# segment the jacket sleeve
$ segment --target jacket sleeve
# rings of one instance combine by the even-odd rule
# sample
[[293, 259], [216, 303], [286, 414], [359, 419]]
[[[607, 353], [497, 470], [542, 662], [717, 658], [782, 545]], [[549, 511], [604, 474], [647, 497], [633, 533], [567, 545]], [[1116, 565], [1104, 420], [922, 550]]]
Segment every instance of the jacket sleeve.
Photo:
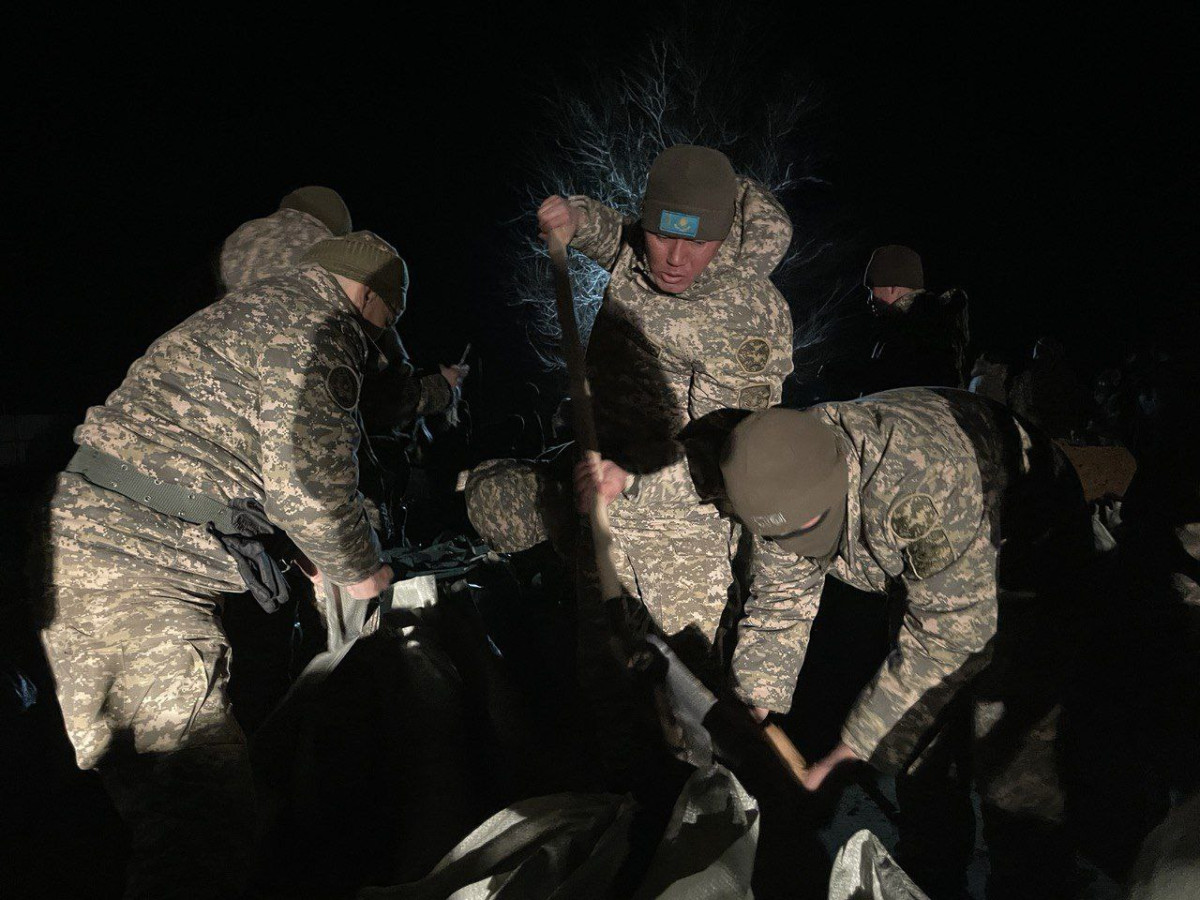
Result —
[[907, 589], [907, 607], [896, 646], [854, 705], [843, 727], [842, 738], [859, 757], [888, 772], [901, 768], [916, 742], [959, 688], [988, 663], [991, 641], [996, 632], [998, 609], [997, 582], [997, 550], [990, 540], [987, 524], [981, 524], [966, 550], [945, 567], [922, 578], [922, 571], [938, 566], [938, 553], [945, 553], [945, 533], [938, 529], [905, 549], [906, 567], [902, 580]]
[[452, 387], [443, 375], [439, 371], [419, 377], [419, 397], [416, 407], [417, 415], [433, 415], [444, 412], [452, 406], [457, 398], [458, 390]]
[[624, 220], [619, 212], [590, 197], [583, 195], [573, 195], [568, 198], [569, 204], [582, 212], [582, 220], [570, 244], [610, 273], [616, 264], [621, 249]]
[[369, 523], [358, 486], [359, 474], [357, 451], [361, 437], [356, 415], [362, 362], [350, 336], [342, 332], [335, 323], [303, 323], [272, 338], [259, 359], [260, 398], [259, 405], [261, 463], [267, 514], [334, 583], [349, 584], [365, 579], [381, 565], [379, 542]]
[[745, 415], [738, 410], [719, 410], [689, 424], [673, 444], [677, 449], [676, 460], [657, 470], [637, 475], [633, 484], [615, 503], [636, 505], [642, 503], [657, 506], [692, 507], [724, 497], [724, 488], [720, 472], [721, 451], [729, 434]]
[[804, 660], [812, 624], [816, 616], [825, 577], [824, 570], [811, 560], [800, 559], [770, 543], [756, 538], [753, 547], [749, 592], [732, 662], [734, 691], [747, 704], [781, 712], [788, 712], [798, 676]]
[[693, 480], [689, 461], [686, 456], [662, 468], [652, 472], [636, 475], [632, 485], [613, 503], [634, 506], [643, 504], [657, 506], [690, 507], [698, 505], [706, 499], [701, 497]]

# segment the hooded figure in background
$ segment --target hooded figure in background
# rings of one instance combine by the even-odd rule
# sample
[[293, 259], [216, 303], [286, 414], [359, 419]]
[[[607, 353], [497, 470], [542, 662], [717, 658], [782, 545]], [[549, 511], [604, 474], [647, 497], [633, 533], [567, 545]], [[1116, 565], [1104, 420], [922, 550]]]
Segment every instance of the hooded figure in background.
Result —
[[888, 244], [873, 251], [862, 281], [869, 293], [869, 305], [875, 321], [868, 360], [849, 375], [855, 397], [901, 387], [928, 386], [964, 388], [967, 384], [966, 351], [969, 340], [967, 298], [963, 290], [953, 289], [940, 295], [926, 290], [921, 257], [909, 247]]

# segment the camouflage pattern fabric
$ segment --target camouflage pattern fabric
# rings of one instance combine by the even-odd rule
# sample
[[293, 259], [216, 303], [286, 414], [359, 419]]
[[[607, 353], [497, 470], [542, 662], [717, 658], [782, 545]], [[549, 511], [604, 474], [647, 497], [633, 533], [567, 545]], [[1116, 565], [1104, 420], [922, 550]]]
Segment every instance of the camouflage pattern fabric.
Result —
[[371, 435], [411, 434], [419, 417], [444, 413], [451, 409], [460, 395], [439, 372], [417, 376], [410, 365], [404, 366], [388, 365], [369, 374], [363, 388], [361, 407], [365, 424]]
[[306, 266], [293, 274], [259, 282], [200, 311], [154, 342], [103, 406], [93, 407], [75, 434], [76, 442], [111, 454], [149, 477], [172, 481], [220, 500], [250, 497], [261, 502], [268, 515], [335, 584], [355, 583], [379, 568], [379, 544], [367, 520], [358, 485], [357, 450], [361, 439], [356, 414], [361, 377], [373, 348], [357, 320], [353, 306], [333, 278], [318, 266]]
[[900, 591], [905, 597], [905, 616], [894, 652], [863, 692], [846, 722], [841, 736], [860, 757], [892, 772], [899, 768], [952, 695], [987, 666], [993, 652], [1002, 587], [1013, 595], [1037, 592], [1040, 570], [1055, 569], [1053, 561], [1023, 557], [1025, 547], [1037, 541], [1009, 540], [1006, 571], [1020, 572], [1032, 581], [1015, 589], [1001, 583], [999, 568], [999, 514], [1012, 508], [1017, 485], [1044, 478], [1047, 485], [1066, 487], [1044, 492], [1041, 528], [1052, 528], [1062, 520], [1067, 540], [1083, 541], [1086, 513], [1078, 483], [1066, 461], [1045, 437], [1028, 430], [1003, 409], [965, 392], [900, 389], [853, 402], [821, 404], [813, 409], [837, 430], [850, 466], [848, 507], [842, 548], [827, 566], [792, 557], [761, 541], [755, 541], [752, 583], [733, 663], [738, 693], [748, 704], [787, 711], [826, 575], [875, 594]]
[[[165, 515], [71, 473], [61, 473], [51, 500], [45, 537], [47, 594], [42, 635], [68, 732], [81, 768], [101, 767], [134, 836], [128, 896], [209, 896], [222, 885], [234, 894], [254, 828], [244, 738], [231, 714], [228, 692], [230, 646], [217, 617], [224, 602], [245, 591], [234, 560], [205, 528]], [[380, 566], [380, 548], [357, 489], [358, 393], [370, 346], [352, 305], [334, 279], [320, 267], [310, 266], [228, 295], [156, 340], [102, 407], [93, 407], [75, 434], [77, 443], [105, 451], [142, 474], [222, 500], [254, 498], [334, 584], [362, 580]]]
[[231, 649], [216, 616], [223, 594], [240, 592], [244, 588], [223, 546], [203, 528], [157, 513], [115, 493], [96, 488], [74, 473], [60, 474], [50, 513], [48, 537], [49, 627], [42, 633], [67, 728], [81, 769], [96, 768], [116, 740], [128, 738], [138, 753], [165, 752], [195, 743], [237, 743], [241, 736], [230, 714], [227, 690]]
[[561, 554], [568, 548], [577, 523], [570, 490], [564, 480], [552, 473], [548, 464], [531, 460], [499, 459], [486, 461], [469, 472], [464, 488], [468, 516], [473, 527], [493, 550], [502, 553], [515, 553], [529, 549], [545, 540], [550, 540]]
[[1091, 552], [1086, 507], [1075, 471], [1050, 440], [993, 402], [956, 390], [899, 389], [852, 402], [823, 404], [813, 408], [837, 430], [850, 466], [846, 527], [840, 550], [828, 564], [798, 559], [756, 539], [752, 581], [734, 659], [736, 690], [746, 702], [782, 711], [789, 707], [826, 576], [896, 602], [903, 613], [894, 647], [871, 682], [862, 691], [842, 726], [841, 738], [861, 758], [896, 777], [903, 821], [897, 860], [929, 896], [957, 896], [975, 849], [971, 784], [979, 789], [991, 864], [988, 896], [1065, 896], [1073, 856], [1064, 826], [1064, 793], [1060, 781], [1059, 720], [1077, 644], [1077, 601]]
[[740, 179], [735, 222], [719, 252], [685, 293], [672, 296], [655, 289], [644, 259], [644, 238], [638, 225], [588, 197], [574, 196], [568, 200], [583, 213], [582, 222], [571, 244], [612, 273], [587, 349], [588, 373], [596, 399], [596, 415], [602, 453], [632, 472], [651, 473], [681, 458], [675, 436], [690, 421], [722, 408], [764, 408], [780, 401], [783, 381], [792, 370], [792, 326], [788, 305], [769, 279], [786, 252], [793, 231], [786, 213], [770, 193], [749, 179]]
[[[161, 515], [122, 496], [90, 485], [77, 474], [59, 475], [47, 530], [49, 626], [42, 633], [67, 731], [80, 769], [100, 768], [106, 788], [131, 831], [131, 848], [125, 896], [139, 898], [235, 895], [243, 884], [254, 833], [253, 793], [244, 738], [232, 714], [228, 686], [232, 653], [216, 612], [223, 601], [244, 589], [222, 546], [202, 528]], [[194, 837], [203, 828], [204, 841]]]
[[281, 208], [270, 215], [244, 223], [225, 240], [220, 253], [220, 277], [227, 292], [242, 289], [260, 280], [290, 274], [299, 267], [304, 254], [316, 244], [334, 236], [328, 227], [314, 216], [292, 208]]
[[568, 200], [584, 214], [572, 244], [612, 274], [587, 350], [588, 372], [594, 394], [601, 453], [639, 476], [635, 487], [609, 508], [621, 556], [619, 570], [628, 589], [642, 597], [669, 636], [693, 624], [712, 642], [732, 578], [728, 556], [729, 527], [712, 508], [702, 509], [677, 434], [691, 421], [721, 408], [763, 408], [781, 400], [782, 382], [792, 370], [792, 324], [787, 304], [769, 279], [788, 248], [792, 228], [786, 213], [771, 194], [750, 179], [740, 179], [734, 226], [715, 257], [686, 292], [675, 296], [658, 291], [649, 277], [640, 226], [590, 198], [575, 195]]

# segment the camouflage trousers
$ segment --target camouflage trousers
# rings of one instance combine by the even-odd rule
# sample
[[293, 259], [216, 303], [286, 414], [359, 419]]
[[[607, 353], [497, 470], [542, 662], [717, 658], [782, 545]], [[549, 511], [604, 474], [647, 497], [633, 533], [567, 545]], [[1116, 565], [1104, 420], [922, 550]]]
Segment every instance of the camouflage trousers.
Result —
[[956, 697], [895, 780], [902, 817], [896, 860], [932, 898], [965, 896], [965, 873], [975, 851], [977, 825], [970, 791], [977, 789], [990, 864], [988, 898], [1057, 898], [1071, 896], [1069, 884], [1074, 872], [1074, 851], [1066, 828], [1066, 799], [1061, 768], [1060, 725], [1071, 655], [1070, 643], [1057, 643], [1067, 632], [1050, 633], [1042, 626], [1023, 628], [1012, 620], [1023, 615], [1018, 611], [1006, 623], [1012, 644], [999, 646], [990, 666]]
[[[710, 508], [699, 507], [693, 510], [644, 511], [636, 508], [612, 510], [611, 521], [614, 538], [614, 561], [623, 589], [643, 602], [654, 624], [683, 661], [713, 688], [720, 677], [720, 664], [713, 651], [733, 580], [731, 562], [736, 550], [737, 532], [733, 524]], [[616, 639], [601, 596], [590, 531], [585, 527], [577, 544], [578, 656], [580, 686], [596, 717], [596, 742], [607, 773], [607, 787], [627, 790], [642, 754], [648, 752], [646, 736], [635, 733], [637, 717], [631, 713], [630, 678], [615, 662], [614, 643]]]
[[132, 830], [127, 897], [226, 897], [240, 889], [253, 838], [253, 798], [245, 740], [232, 714], [228, 694], [230, 646], [217, 616], [224, 593], [239, 587], [232, 561], [204, 529], [165, 517], [71, 475], [62, 475], [50, 511], [47, 544], [48, 607], [42, 639], [55, 680], [65, 726], [81, 769], [99, 768], [116, 806]]
[[[736, 551], [738, 531], [731, 521], [720, 516], [713, 507], [701, 506], [685, 511], [613, 506], [610, 517], [614, 539], [614, 561], [623, 587], [632, 595], [640, 598], [656, 624], [669, 639], [687, 634], [695, 641], [703, 640], [709, 647], [715, 642], [733, 579], [731, 561]], [[586, 562], [594, 566], [590, 555]], [[586, 551], [592, 552], [589, 540]]]

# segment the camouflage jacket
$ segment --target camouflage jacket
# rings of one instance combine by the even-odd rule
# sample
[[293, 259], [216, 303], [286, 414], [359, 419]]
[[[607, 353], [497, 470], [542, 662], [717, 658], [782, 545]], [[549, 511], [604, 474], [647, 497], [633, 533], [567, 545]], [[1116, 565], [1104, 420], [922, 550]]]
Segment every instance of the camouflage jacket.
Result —
[[395, 327], [384, 331], [377, 342], [378, 352], [372, 355], [363, 387], [362, 410], [365, 426], [371, 435], [412, 434], [420, 417], [447, 412], [458, 400], [461, 391], [452, 387], [440, 371], [418, 376]]
[[[1068, 557], [1058, 554], [1068, 533], [1082, 559], [1088, 539], [1086, 513], [1077, 479], [1047, 437], [1031, 430], [995, 404], [962, 391], [910, 388], [812, 408], [836, 428], [849, 464], [849, 492], [845, 532], [838, 554], [826, 565], [785, 553], [768, 542], [755, 541], [750, 590], [732, 667], [737, 692], [746, 703], [779, 711], [788, 710], [827, 574], [864, 591], [893, 594], [905, 602], [905, 613], [895, 648], [858, 699], [843, 727], [842, 738], [859, 756], [886, 770], [899, 768], [917, 740], [955, 691], [991, 661], [1001, 595], [1028, 597], [1038, 593], [1039, 579]], [[1002, 527], [1014, 560], [1003, 580], [999, 564]], [[1022, 554], [1030, 547], [1042, 548], [1037, 559]]]
[[692, 506], [696, 501], [677, 434], [689, 422], [721, 408], [763, 409], [780, 401], [783, 381], [792, 370], [792, 324], [788, 304], [769, 279], [787, 251], [792, 231], [790, 219], [772, 195], [753, 181], [741, 179], [734, 226], [717, 254], [685, 294], [673, 295], [658, 291], [651, 281], [644, 257], [644, 237], [638, 223], [586, 196], [572, 196], [568, 201], [584, 213], [572, 245], [612, 273], [587, 349], [588, 372], [596, 400], [597, 425], [602, 453], [640, 476], [638, 486], [626, 502]]
[[[260, 280], [294, 273], [306, 252], [318, 242], [333, 237], [327, 226], [310, 214], [284, 207], [269, 216], [245, 222], [224, 242], [220, 257], [221, 279], [227, 291], [243, 289]], [[377, 342], [380, 353], [373, 356], [367, 373], [372, 375], [387, 369], [385, 392], [393, 398], [385, 403], [381, 397], [380, 406], [388, 409], [386, 423], [378, 426], [383, 431], [391, 430], [395, 420], [410, 423], [416, 416], [437, 414], [450, 408], [455, 400], [454, 392], [439, 372], [420, 376], [415, 376], [398, 332], [392, 327]]]
[[289, 274], [299, 267], [303, 255], [316, 244], [333, 236], [328, 227], [314, 216], [291, 208], [281, 208], [271, 215], [245, 222], [225, 240], [220, 253], [220, 276], [226, 291], [239, 290], [263, 279]]
[[260, 281], [202, 310], [155, 341], [103, 405], [91, 408], [75, 435], [76, 442], [114, 455], [150, 477], [176, 482], [217, 499], [254, 498], [263, 504], [268, 516], [335, 583], [353, 583], [366, 577], [380, 566], [380, 547], [367, 519], [358, 485], [357, 450], [361, 439], [356, 413], [362, 374], [373, 349], [348, 298], [326, 270], [310, 264], [289, 275]]

